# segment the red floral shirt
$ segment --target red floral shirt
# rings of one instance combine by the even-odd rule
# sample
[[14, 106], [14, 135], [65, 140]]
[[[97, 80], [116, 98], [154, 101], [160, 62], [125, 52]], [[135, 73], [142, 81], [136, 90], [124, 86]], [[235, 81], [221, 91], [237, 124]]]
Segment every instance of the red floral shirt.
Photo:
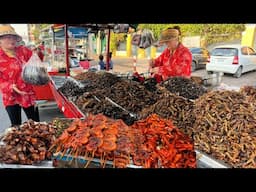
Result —
[[[28, 61], [32, 54], [32, 51], [27, 48], [23, 46], [20, 46], [16, 48], [16, 57], [9, 57], [0, 47], [0, 90], [2, 93], [3, 100], [3, 104], [5, 107], [8, 106], [18, 104], [23, 107], [28, 107], [35, 104], [36, 97], [32, 85], [24, 82], [21, 74], [23, 65]], [[16, 84], [18, 89], [22, 91], [29, 93], [25, 95], [21, 95], [15, 92], [12, 88], [12, 84]]]
[[192, 55], [188, 48], [184, 47], [181, 43], [171, 56], [170, 51], [167, 47], [160, 56], [154, 60], [154, 66], [159, 68], [158, 74], [162, 76], [163, 80], [165, 80], [171, 77], [177, 76], [190, 77], [191, 73], [191, 69]]

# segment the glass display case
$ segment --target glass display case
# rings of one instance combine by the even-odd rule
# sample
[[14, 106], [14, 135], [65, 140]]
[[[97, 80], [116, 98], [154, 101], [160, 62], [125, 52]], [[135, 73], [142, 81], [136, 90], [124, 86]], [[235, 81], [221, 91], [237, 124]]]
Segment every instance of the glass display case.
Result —
[[[49, 71], [57, 71], [57, 73], [66, 73], [70, 68], [74, 68], [79, 67], [79, 62], [87, 57], [88, 42], [87, 35], [87, 31], [85, 28], [68, 26], [67, 35], [68, 33], [68, 46], [66, 46], [65, 25], [58, 25], [57, 27], [53, 25], [47, 29], [41, 32], [41, 38], [45, 43], [46, 51], [45, 60], [49, 65]], [[66, 54], [68, 54], [68, 59], [66, 59]], [[66, 67], [69, 66], [69, 68]]]

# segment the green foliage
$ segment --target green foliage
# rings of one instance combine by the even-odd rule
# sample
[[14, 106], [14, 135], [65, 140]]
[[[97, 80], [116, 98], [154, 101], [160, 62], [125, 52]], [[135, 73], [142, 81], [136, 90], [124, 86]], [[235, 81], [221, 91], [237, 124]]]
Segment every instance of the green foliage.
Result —
[[[233, 40], [241, 38], [241, 34], [245, 29], [245, 25], [243, 24], [183, 24], [176, 23], [172, 24], [131, 24], [135, 26], [136, 26], [136, 30], [143, 29], [150, 29], [153, 33], [156, 40], [159, 38], [161, 31], [168, 28], [168, 27], [172, 27], [176, 25], [180, 26], [181, 30], [182, 36], [195, 36], [197, 35], [204, 39], [207, 45], [214, 43]], [[114, 52], [117, 48], [118, 42], [124, 42], [126, 39], [126, 34], [120, 33], [122, 34], [118, 34], [111, 32], [110, 45], [110, 51]], [[40, 32], [42, 29], [47, 28], [47, 27], [52, 24], [37, 24], [35, 29], [33, 33], [34, 33], [36, 41], [39, 42], [39, 38]]]
[[36, 24], [35, 31], [34, 29], [33, 34], [35, 38], [36, 43], [39, 43], [41, 41], [39, 40], [40, 32], [41, 30], [51, 25], [52, 24]]
[[236, 39], [241, 38], [241, 32], [245, 30], [245, 25], [243, 24], [180, 24], [176, 23], [178, 24], [139, 24], [137, 30], [140, 29], [144, 29], [146, 28], [152, 30], [153, 33], [156, 39], [158, 39], [162, 30], [169, 28], [167, 27], [172, 27], [176, 25], [180, 26], [181, 30], [182, 36], [193, 36], [198, 35], [205, 39], [207, 43], [208, 44]]
[[241, 35], [242, 33], [245, 29], [245, 25], [243, 24], [206, 24], [204, 29], [202, 32], [201, 36], [205, 37], [205, 39], [208, 45], [213, 43], [222, 42], [228, 41], [241, 38]]
[[123, 42], [127, 39], [126, 38], [127, 35], [123, 33], [118, 33], [120, 34], [116, 33], [113, 33], [111, 30], [110, 39], [110, 50], [111, 52], [115, 52], [117, 50], [118, 42]]
[[160, 35], [161, 31], [171, 26], [168, 24], [139, 24], [137, 28], [137, 30], [142, 29], [148, 29], [152, 31], [154, 35], [155, 39], [159, 39], [158, 38]]

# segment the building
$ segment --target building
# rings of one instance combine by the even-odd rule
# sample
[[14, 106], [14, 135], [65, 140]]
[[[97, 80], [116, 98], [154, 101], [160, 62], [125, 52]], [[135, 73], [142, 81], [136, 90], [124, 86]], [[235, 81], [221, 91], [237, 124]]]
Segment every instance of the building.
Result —
[[27, 44], [29, 41], [29, 35], [28, 28], [28, 24], [11, 24], [11, 25], [15, 30], [22, 38], [25, 43]]
[[35, 39], [34, 32], [36, 29], [37, 25], [35, 24], [28, 24], [28, 30], [29, 42], [31, 42], [35, 43]]

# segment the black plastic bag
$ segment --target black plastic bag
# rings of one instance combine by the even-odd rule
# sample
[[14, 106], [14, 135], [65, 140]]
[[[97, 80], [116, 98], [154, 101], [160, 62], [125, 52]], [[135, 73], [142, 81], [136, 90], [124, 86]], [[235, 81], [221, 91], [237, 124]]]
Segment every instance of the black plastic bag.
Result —
[[129, 24], [118, 24], [114, 26], [113, 31], [115, 33], [127, 33], [129, 30]]
[[140, 41], [139, 48], [145, 49], [151, 46], [151, 44], [152, 46], [155, 40], [154, 39], [153, 32], [151, 30], [147, 29], [143, 29], [142, 33], [141, 34], [141, 39]]
[[48, 83], [50, 79], [48, 74], [47, 69], [44, 65], [44, 64], [40, 59], [36, 53], [33, 53], [29, 60], [28, 61], [24, 66], [22, 72], [22, 77], [25, 82], [35, 85], [44, 85]]

